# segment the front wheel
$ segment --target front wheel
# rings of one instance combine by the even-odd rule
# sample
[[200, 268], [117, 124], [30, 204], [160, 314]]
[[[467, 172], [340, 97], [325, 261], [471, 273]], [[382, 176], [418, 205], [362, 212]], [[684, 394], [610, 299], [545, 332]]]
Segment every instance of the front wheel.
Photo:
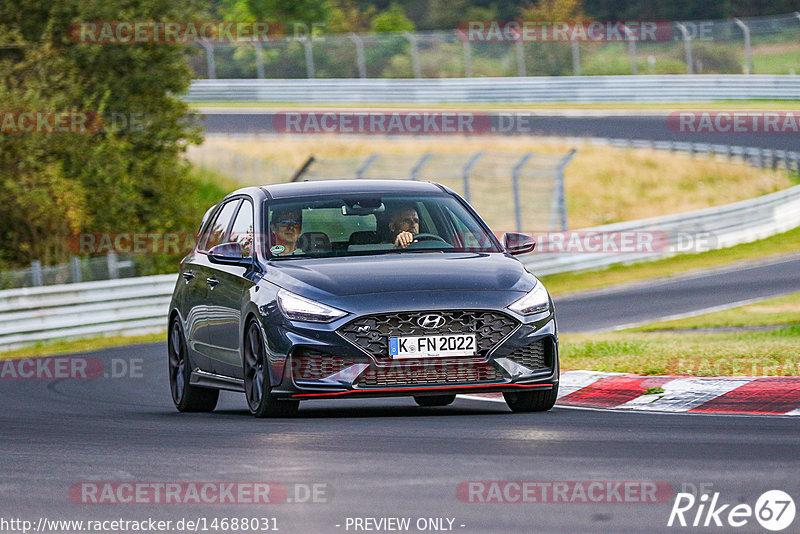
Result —
[[168, 353], [169, 379], [172, 399], [177, 409], [182, 412], [210, 412], [214, 410], [218, 400], [219, 390], [199, 387], [190, 385], [189, 381], [191, 368], [182, 329], [179, 321], [175, 318], [170, 327], [168, 342]]
[[296, 415], [299, 407], [299, 401], [291, 400], [277, 400], [270, 392], [271, 387], [269, 381], [269, 369], [262, 332], [260, 327], [256, 321], [252, 320], [249, 324], [245, 335], [243, 366], [245, 392], [250, 413], [258, 418], [273, 417], [284, 417]]
[[456, 395], [436, 395], [434, 396], [415, 396], [414, 399], [417, 404], [422, 407], [437, 407], [446, 406], [454, 402]]
[[509, 408], [514, 412], [542, 412], [550, 410], [554, 405], [557, 399], [558, 391], [558, 383], [551, 388], [553, 389], [518, 392], [511, 392], [503, 393], [504, 398]]

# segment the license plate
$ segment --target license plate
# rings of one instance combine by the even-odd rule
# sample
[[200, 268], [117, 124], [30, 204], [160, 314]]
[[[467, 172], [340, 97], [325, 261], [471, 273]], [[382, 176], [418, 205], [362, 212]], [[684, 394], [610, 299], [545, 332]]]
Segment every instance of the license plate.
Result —
[[440, 335], [393, 337], [389, 337], [389, 355], [394, 359], [437, 357], [471, 356], [476, 354], [476, 334], [456, 334], [454, 335]]

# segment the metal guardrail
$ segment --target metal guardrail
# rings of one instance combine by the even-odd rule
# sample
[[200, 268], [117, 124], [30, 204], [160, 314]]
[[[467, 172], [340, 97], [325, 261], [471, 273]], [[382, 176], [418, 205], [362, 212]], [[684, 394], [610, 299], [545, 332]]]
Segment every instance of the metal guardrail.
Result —
[[0, 351], [48, 340], [123, 334], [132, 335], [164, 331], [167, 326], [167, 314], [170, 300], [177, 278], [176, 274], [152, 276], [17, 289], [0, 291]]
[[407, 103], [422, 104], [445, 103], [488, 103], [576, 102], [581, 103], [606, 102], [665, 102], [763, 99], [778, 100], [800, 100], [800, 76], [784, 75], [633, 75], [627, 76], [517, 77], [417, 79], [254, 79], [194, 80], [185, 99], [190, 102], [213, 101], [320, 103]]
[[543, 275], [601, 268], [615, 264], [652, 260], [681, 253], [724, 248], [765, 238], [800, 226], [800, 185], [786, 190], [722, 206], [652, 218], [611, 224], [581, 230], [582, 234], [596, 233], [610, 235], [626, 232], [651, 232], [663, 241], [654, 247], [655, 252], [542, 253], [529, 255], [523, 261], [526, 267], [536, 275]]

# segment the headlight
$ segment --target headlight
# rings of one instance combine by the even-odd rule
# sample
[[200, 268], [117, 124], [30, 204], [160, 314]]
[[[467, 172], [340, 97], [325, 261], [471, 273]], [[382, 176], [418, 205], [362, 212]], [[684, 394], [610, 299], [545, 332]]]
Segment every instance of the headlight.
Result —
[[283, 289], [277, 293], [277, 298], [280, 309], [287, 318], [292, 320], [327, 323], [346, 315], [346, 312], [309, 299], [304, 298]]
[[529, 315], [549, 311], [549, 295], [543, 284], [537, 281], [536, 285], [532, 290], [512, 304], [507, 308], [522, 315]]

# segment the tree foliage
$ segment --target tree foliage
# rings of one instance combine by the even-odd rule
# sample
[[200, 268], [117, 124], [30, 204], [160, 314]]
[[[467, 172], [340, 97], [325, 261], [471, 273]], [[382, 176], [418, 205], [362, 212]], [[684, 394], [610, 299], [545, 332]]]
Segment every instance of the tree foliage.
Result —
[[183, 44], [102, 44], [73, 42], [69, 36], [69, 24], [80, 21], [147, 20], [186, 20], [199, 15], [198, 5], [186, 1], [138, 0], [110, 3], [103, 0], [51, 0], [50, 2], [0, 3], [0, 37], [5, 43], [0, 49], [0, 100], [5, 111], [85, 111], [97, 113], [104, 120], [101, 129], [87, 133], [7, 133], [0, 135], [0, 218], [3, 222], [0, 238], [0, 258], [8, 265], [24, 265], [35, 259], [48, 263], [63, 262], [69, 256], [68, 235], [82, 231], [147, 232], [179, 230], [195, 227], [197, 214], [206, 208], [192, 205], [192, 179], [180, 156], [187, 144], [200, 141], [199, 134], [180, 96], [189, 86], [191, 73], [186, 64]]

